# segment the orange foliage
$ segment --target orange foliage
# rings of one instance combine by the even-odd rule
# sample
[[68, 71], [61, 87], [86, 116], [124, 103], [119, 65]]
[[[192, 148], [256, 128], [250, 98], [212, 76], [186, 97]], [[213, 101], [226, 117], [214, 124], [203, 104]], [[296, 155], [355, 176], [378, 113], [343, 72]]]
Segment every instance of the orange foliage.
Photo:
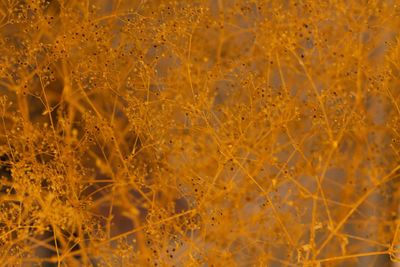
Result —
[[399, 1], [223, 0], [166, 1], [162, 0], [2, 0], [0, 6], [0, 266], [387, 266], [399, 260], [400, 240], [398, 212], [400, 163], [400, 5]]

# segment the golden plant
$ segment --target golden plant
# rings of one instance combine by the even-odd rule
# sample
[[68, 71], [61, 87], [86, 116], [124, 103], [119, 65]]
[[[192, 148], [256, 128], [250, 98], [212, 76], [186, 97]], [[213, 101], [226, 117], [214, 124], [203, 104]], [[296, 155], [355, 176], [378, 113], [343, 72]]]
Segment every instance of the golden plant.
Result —
[[0, 9], [0, 265], [5, 266], [387, 266], [399, 260], [400, 244], [399, 192], [400, 160], [400, 3], [396, 0], [323, 0], [176, 0], [1, 0]]

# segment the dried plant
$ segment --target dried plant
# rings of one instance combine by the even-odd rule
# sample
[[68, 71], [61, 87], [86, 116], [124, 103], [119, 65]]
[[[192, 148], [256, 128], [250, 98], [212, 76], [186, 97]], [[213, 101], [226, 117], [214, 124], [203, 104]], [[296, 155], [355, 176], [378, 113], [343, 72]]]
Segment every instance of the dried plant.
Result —
[[400, 2], [393, 0], [348, 1], [278, 0], [195, 0], [191, 1], [143, 0], [84, 1], [78, 0], [2, 0], [0, 8], [0, 266], [386, 266], [400, 260], [399, 182], [400, 170]]

